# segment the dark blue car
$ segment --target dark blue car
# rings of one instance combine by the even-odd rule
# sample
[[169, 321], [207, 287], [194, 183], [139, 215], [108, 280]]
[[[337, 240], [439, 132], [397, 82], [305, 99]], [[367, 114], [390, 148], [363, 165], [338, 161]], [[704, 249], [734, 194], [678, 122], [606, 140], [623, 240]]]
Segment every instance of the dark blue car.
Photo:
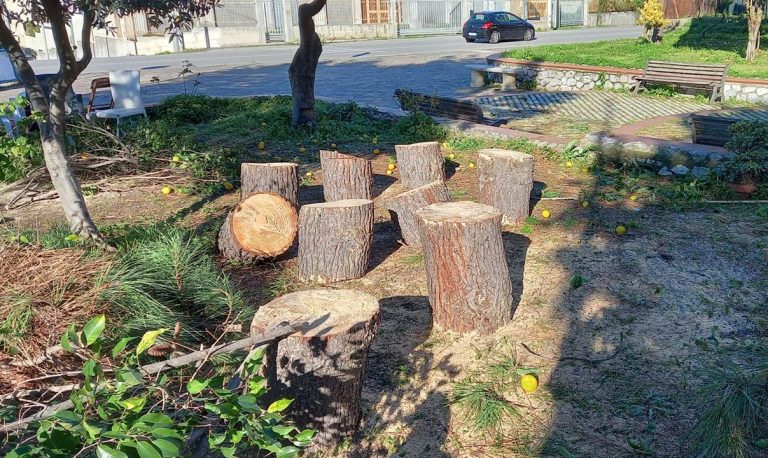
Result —
[[472, 13], [470, 18], [463, 26], [462, 32], [463, 36], [467, 42], [484, 41], [494, 44], [504, 40], [523, 40], [528, 41], [535, 38], [535, 30], [534, 26], [525, 20], [509, 12], [495, 11], [477, 12]]

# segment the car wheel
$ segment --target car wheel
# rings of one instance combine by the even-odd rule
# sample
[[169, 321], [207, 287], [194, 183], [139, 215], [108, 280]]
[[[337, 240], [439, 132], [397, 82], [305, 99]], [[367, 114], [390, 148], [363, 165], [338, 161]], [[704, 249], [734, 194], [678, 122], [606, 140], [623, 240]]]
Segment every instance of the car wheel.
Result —
[[528, 30], [527, 28], [523, 38], [524, 41], [529, 41], [533, 39], [533, 37], [534, 33], [532, 29], [529, 28]]
[[474, 42], [475, 40], [476, 39], [469, 38], [465, 38], [466, 42]]
[[499, 32], [497, 31], [493, 31], [490, 36], [489, 41], [489, 43], [494, 44], [499, 43], [501, 36]]

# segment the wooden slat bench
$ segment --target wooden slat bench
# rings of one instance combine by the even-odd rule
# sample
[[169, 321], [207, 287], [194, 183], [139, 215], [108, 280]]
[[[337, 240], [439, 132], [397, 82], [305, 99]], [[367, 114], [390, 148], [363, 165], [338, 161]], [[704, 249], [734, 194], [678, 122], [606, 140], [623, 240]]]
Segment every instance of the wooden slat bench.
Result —
[[513, 67], [505, 66], [481, 65], [473, 64], [465, 66], [470, 69], [470, 87], [484, 87], [486, 82], [485, 80], [485, 76], [490, 73], [502, 74], [502, 82], [501, 86], [502, 90], [509, 90], [516, 89], [516, 75], [519, 69]]
[[409, 112], [420, 111], [428, 115], [433, 116], [463, 120], [479, 123], [486, 123], [482, 110], [476, 103], [470, 100], [462, 100], [432, 95], [423, 94], [402, 89], [396, 89], [395, 95], [399, 102], [402, 109]]
[[717, 146], [723, 146], [731, 139], [732, 135], [730, 129], [732, 125], [743, 119], [692, 113], [689, 119], [692, 129], [692, 137], [693, 143], [703, 144]]
[[684, 88], [711, 90], [710, 102], [715, 102], [723, 99], [725, 79], [728, 69], [728, 65], [722, 64], [697, 64], [657, 61], [649, 61], [644, 70], [643, 75], [634, 77], [636, 81], [633, 89], [633, 93], [638, 93], [649, 83], [657, 83]]

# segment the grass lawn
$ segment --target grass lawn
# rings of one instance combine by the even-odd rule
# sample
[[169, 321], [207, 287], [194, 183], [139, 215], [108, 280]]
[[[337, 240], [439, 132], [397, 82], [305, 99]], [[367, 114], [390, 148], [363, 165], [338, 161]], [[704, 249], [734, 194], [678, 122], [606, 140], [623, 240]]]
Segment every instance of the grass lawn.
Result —
[[[662, 44], [653, 44], [641, 39], [625, 39], [588, 43], [549, 45], [509, 50], [504, 53], [503, 57], [538, 61], [640, 69], [644, 68], [648, 60], [657, 60], [698, 63], [729, 63], [729, 76], [748, 78], [768, 78], [768, 52], [761, 52], [753, 63], [744, 59], [747, 41], [747, 21], [731, 18], [724, 21], [719, 18], [706, 17], [693, 19], [691, 23], [665, 34]], [[768, 42], [768, 26], [764, 23], [762, 29], [762, 42]]]

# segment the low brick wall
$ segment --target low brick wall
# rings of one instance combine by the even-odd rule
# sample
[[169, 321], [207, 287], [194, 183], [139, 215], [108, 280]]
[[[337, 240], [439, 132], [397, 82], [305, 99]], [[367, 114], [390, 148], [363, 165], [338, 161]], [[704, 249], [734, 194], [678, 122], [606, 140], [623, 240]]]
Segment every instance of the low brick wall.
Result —
[[[598, 89], [630, 89], [633, 85], [633, 76], [642, 75], [642, 70], [550, 63], [507, 59], [494, 55], [487, 59], [489, 64], [510, 66], [516, 69], [515, 77], [518, 88], [536, 88], [551, 91], [582, 91]], [[759, 80], [735, 78], [726, 78], [725, 97], [752, 102], [768, 104], [768, 80]]]

